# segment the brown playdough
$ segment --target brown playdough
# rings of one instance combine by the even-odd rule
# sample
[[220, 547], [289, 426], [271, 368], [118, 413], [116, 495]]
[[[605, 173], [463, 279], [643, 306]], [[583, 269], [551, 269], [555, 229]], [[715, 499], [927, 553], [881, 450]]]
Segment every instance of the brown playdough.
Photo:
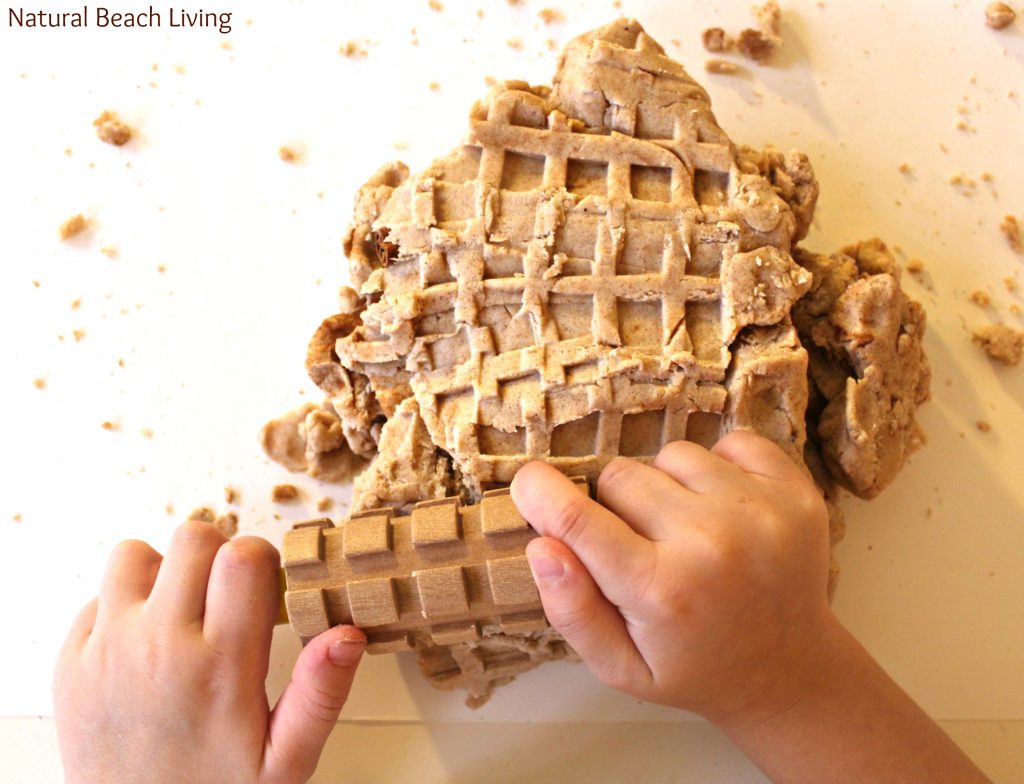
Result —
[[985, 9], [985, 17], [987, 26], [994, 29], [1003, 29], [1012, 24], [1016, 17], [1016, 15], [1012, 8], [1005, 3], [999, 2], [995, 2], [987, 5]]
[[[568, 43], [550, 89], [515, 81], [500, 82], [472, 109], [463, 143], [416, 175], [399, 162], [382, 166], [356, 196], [353, 222], [344, 239], [353, 286], [339, 295], [339, 312], [325, 320], [310, 341], [306, 368], [328, 399], [321, 407], [307, 405], [263, 429], [266, 451], [289, 468], [327, 477], [333, 465], [373, 459], [354, 482], [351, 521], [323, 537], [340, 536], [361, 519], [413, 512], [426, 500], [473, 506], [507, 485], [521, 465], [536, 458], [591, 483], [620, 454], [649, 464], [665, 442], [684, 439], [710, 446], [731, 429], [749, 429], [773, 440], [813, 475], [830, 503], [833, 544], [843, 536], [834, 482], [871, 497], [890, 481], [919, 440], [913, 409], [927, 396], [928, 370], [920, 345], [924, 313], [900, 289], [898, 269], [880, 241], [866, 242], [828, 258], [794, 249], [811, 223], [819, 188], [806, 155], [734, 146], [714, 118], [707, 93], [634, 21], [623, 18]], [[484, 623], [453, 645], [426, 634], [411, 635], [423, 672], [438, 686], [464, 686], [478, 705], [499, 684], [566, 649], [554, 629], [523, 631]], [[401, 629], [424, 626], [414, 604], [395, 609]], [[396, 563], [375, 576], [402, 591], [407, 568]], [[338, 613], [350, 612], [359, 598], [338, 592]]]
[[134, 132], [132, 128], [121, 121], [115, 112], [103, 111], [93, 122], [97, 137], [104, 142], [116, 146], [122, 146], [133, 138]]
[[1017, 366], [1024, 357], [1024, 332], [1002, 324], [984, 326], [974, 331], [973, 340], [979, 346], [993, 359], [1007, 366]]

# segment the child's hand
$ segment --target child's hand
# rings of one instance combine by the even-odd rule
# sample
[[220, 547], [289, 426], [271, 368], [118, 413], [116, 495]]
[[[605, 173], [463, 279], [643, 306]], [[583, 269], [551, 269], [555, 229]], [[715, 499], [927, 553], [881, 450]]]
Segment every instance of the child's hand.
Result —
[[265, 692], [272, 632], [278, 608], [277, 551], [262, 539], [246, 537], [229, 542], [207, 523], [189, 522], [177, 529], [165, 558], [138, 540], [121, 543], [112, 554], [99, 595], [77, 617], [60, 656], [55, 677], [56, 718], [67, 782], [212, 782], [305, 782], [313, 773], [321, 750], [345, 702], [366, 638], [353, 627], [336, 627], [311, 640], [297, 659], [291, 682], [271, 712]]
[[811, 480], [776, 445], [756, 435], [737, 431], [726, 436], [710, 451], [687, 441], [666, 445], [650, 467], [629, 459], [617, 459], [604, 470], [597, 485], [600, 505], [581, 494], [559, 471], [538, 462], [523, 467], [512, 484], [512, 497], [523, 515], [544, 536], [530, 543], [527, 552], [548, 617], [601, 681], [640, 698], [688, 709], [717, 722], [736, 714], [757, 722], [800, 697], [801, 675], [829, 643], [835, 624], [826, 599], [829, 546], [827, 511], [821, 495]]

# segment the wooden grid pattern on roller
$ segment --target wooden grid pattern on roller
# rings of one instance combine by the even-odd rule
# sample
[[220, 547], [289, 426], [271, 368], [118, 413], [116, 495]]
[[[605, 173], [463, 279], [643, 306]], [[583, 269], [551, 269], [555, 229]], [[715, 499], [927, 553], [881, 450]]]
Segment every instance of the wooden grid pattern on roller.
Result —
[[[367, 634], [371, 653], [413, 649], [418, 637], [424, 644], [447, 645], [478, 640], [483, 626], [492, 625], [506, 632], [525, 633], [545, 629], [547, 624], [525, 556], [525, 545], [537, 535], [517, 511], [506, 488], [486, 493], [479, 504], [461, 507], [455, 498], [422, 502], [407, 516], [394, 516], [392, 509], [368, 510], [335, 527], [328, 518], [299, 523], [284, 536], [282, 560], [287, 582], [285, 600], [292, 626], [304, 641], [339, 623], [355, 623]], [[586, 493], [586, 480], [576, 479], [578, 486]], [[479, 666], [479, 659], [467, 660], [467, 666]]]

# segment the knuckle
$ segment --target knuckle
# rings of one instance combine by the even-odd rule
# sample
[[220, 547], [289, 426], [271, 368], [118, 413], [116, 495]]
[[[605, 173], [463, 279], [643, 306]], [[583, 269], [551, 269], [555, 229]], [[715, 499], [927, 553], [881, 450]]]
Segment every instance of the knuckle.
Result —
[[593, 609], [585, 605], [559, 607], [549, 615], [553, 625], [568, 639], [578, 638], [585, 635], [594, 623], [595, 615]]
[[586, 511], [585, 498], [581, 495], [579, 499], [566, 499], [561, 506], [556, 509], [553, 515], [553, 534], [571, 548], [580, 537], [586, 526]]
[[310, 686], [306, 693], [306, 699], [301, 702], [308, 717], [317, 722], [334, 723], [344, 704], [344, 700], [338, 695], [326, 689]]

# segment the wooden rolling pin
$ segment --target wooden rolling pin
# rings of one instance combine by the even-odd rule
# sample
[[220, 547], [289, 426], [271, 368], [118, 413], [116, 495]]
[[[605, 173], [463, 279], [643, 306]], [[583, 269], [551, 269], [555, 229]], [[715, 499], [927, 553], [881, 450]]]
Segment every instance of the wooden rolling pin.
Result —
[[[289, 622], [303, 642], [340, 623], [354, 624], [367, 634], [369, 652], [411, 650], [417, 640], [439, 646], [478, 639], [485, 627], [518, 634], [541, 629], [548, 625], [525, 555], [526, 544], [538, 535], [516, 509], [508, 488], [484, 492], [479, 504], [463, 506], [454, 498], [421, 502], [407, 515], [397, 516], [392, 509], [375, 509], [356, 514], [338, 526], [326, 518], [297, 523], [285, 534], [282, 550], [280, 622]], [[586, 478], [572, 479], [584, 494], [587, 490]]]

